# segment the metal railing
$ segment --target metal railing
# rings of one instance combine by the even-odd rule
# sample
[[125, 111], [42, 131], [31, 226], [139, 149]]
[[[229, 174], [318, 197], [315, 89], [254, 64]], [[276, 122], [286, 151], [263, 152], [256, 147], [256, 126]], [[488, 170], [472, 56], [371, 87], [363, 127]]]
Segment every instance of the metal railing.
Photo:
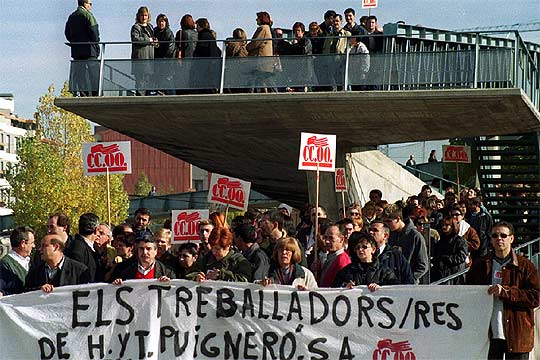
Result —
[[[540, 257], [540, 238], [536, 238], [528, 242], [519, 245], [513, 248], [515, 252], [520, 252], [518, 251], [522, 249], [526, 249], [525, 256], [535, 265], [537, 270], [539, 269]], [[446, 277], [430, 283], [430, 285], [441, 285], [446, 283], [465, 274], [469, 271], [469, 267], [454, 274], [450, 275]]]
[[[70, 89], [75, 93], [84, 93], [102, 96], [115, 96], [158, 91], [168, 94], [206, 91], [212, 93], [246, 92], [264, 89], [271, 91], [282, 91], [287, 88], [295, 89], [348, 91], [353, 90], [406, 90], [429, 89], [492, 88], [522, 88], [538, 109], [539, 77], [538, 54], [531, 52], [516, 32], [516, 39], [511, 43], [507, 41], [501, 46], [483, 45], [485, 35], [477, 34], [475, 46], [408, 46], [409, 38], [400, 38], [396, 35], [384, 36], [385, 53], [357, 54], [350, 51], [351, 39], [347, 38], [347, 51], [342, 54], [286, 55], [263, 57], [226, 57], [226, 45], [229, 40], [216, 40], [221, 45], [222, 57], [204, 58], [131, 59], [124, 56], [107, 58], [106, 53], [112, 47], [133, 45], [129, 42], [100, 42], [101, 58], [92, 60], [75, 60], [71, 61]], [[403, 46], [396, 45], [405, 42]]]

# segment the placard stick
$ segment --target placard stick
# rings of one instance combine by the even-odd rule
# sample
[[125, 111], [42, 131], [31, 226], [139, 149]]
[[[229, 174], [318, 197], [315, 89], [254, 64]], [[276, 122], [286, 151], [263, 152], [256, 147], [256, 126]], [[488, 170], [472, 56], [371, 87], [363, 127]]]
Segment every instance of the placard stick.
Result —
[[318, 261], [318, 249], [317, 245], [318, 235], [318, 219], [319, 197], [319, 193], [320, 177], [319, 164], [317, 161], [316, 180], [316, 193], [315, 214], [315, 218], [314, 239], [314, 261]]
[[110, 226], [111, 222], [111, 209], [110, 190], [110, 182], [109, 167], [106, 167], [106, 173], [107, 191], [107, 199], [108, 217], [108, 223]]
[[459, 168], [459, 162], [456, 162], [456, 169], [457, 183], [457, 187], [458, 201], [460, 200], [459, 196], [460, 192], [460, 185]]
[[345, 200], [344, 191], [341, 192], [342, 202], [343, 218], [344, 218], [348, 217], [346, 215]]
[[228, 211], [229, 209], [229, 204], [226, 205], [225, 216], [225, 222], [227, 222]]

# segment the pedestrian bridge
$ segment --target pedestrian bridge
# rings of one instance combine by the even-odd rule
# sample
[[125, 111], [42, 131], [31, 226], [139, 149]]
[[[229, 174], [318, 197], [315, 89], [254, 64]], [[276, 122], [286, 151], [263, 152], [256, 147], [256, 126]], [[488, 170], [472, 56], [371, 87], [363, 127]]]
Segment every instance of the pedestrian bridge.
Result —
[[[73, 91], [95, 91], [99, 97], [56, 98], [57, 105], [97, 123], [127, 135], [207, 170], [252, 181], [252, 188], [271, 197], [297, 206], [307, 200], [308, 188], [305, 174], [297, 170], [300, 132], [337, 134], [338, 154], [370, 149], [380, 144], [531, 132], [540, 130], [539, 81], [540, 46], [524, 42], [517, 33], [511, 40], [480, 34], [460, 34], [399, 24], [390, 24], [385, 27], [385, 53], [364, 55], [353, 54], [234, 58], [211, 58], [152, 60], [135, 60], [103, 57], [92, 64], [94, 78], [70, 83]], [[179, 91], [182, 95], [158, 96], [131, 96], [148, 90]], [[141, 74], [134, 71], [141, 62], [147, 64], [152, 74], [151, 80], [139, 82]], [[272, 64], [272, 71], [262, 75], [260, 69]], [[100, 44], [107, 53], [114, 44]], [[289, 87], [296, 92], [281, 92]]]

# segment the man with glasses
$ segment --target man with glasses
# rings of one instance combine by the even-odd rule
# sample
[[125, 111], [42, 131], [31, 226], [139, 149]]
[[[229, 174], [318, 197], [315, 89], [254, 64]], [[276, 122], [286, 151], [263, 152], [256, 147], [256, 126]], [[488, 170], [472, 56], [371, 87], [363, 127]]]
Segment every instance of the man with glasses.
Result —
[[316, 271], [319, 275], [318, 280], [319, 287], [332, 287], [337, 273], [351, 262], [349, 255], [345, 251], [344, 245], [345, 245], [344, 229], [338, 225], [331, 225], [326, 230], [324, 237], [325, 246], [328, 254], [325, 262], [321, 264], [320, 271]]
[[99, 45], [100, 38], [98, 25], [94, 16], [91, 12], [92, 4], [92, 0], [78, 0], [78, 8], [69, 17], [65, 26], [65, 37], [71, 43], [88, 43], [86, 44], [70, 44], [71, 50], [71, 55], [74, 61], [72, 65], [72, 70], [70, 78], [70, 89], [72, 89], [80, 96], [98, 96], [99, 70], [99, 64], [97, 60], [100, 52]]
[[540, 305], [540, 288], [538, 272], [533, 263], [524, 257], [517, 254], [511, 247], [514, 240], [514, 227], [508, 222], [499, 222], [493, 226], [490, 233], [491, 243], [494, 251], [487, 256], [474, 261], [466, 277], [466, 284], [471, 285], [489, 285], [488, 294], [494, 297], [492, 316], [489, 329], [490, 343], [488, 358], [493, 359], [520, 359], [529, 359], [529, 353], [532, 349], [534, 344], [534, 309]]
[[10, 237], [11, 250], [0, 262], [0, 297], [6, 295], [17, 294], [23, 292], [25, 287], [25, 279], [29, 270], [30, 262], [30, 255], [35, 246], [34, 230], [27, 226], [17, 227], [17, 228], [11, 232]]

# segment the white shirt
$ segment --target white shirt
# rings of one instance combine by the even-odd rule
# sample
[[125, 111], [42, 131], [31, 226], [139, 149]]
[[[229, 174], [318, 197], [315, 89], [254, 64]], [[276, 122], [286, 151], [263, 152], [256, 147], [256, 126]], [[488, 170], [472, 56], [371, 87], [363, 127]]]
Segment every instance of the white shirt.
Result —
[[155, 267], [155, 262], [147, 269], [145, 269], [139, 262], [138, 267], [138, 272], [145, 276]]
[[[493, 309], [490, 323], [492, 332], [492, 339], [505, 339], [504, 328], [504, 305], [502, 300], [498, 297], [494, 297]], [[502, 282], [502, 271], [503, 267], [507, 265], [511, 261], [509, 259], [501, 264], [493, 258], [492, 263], [492, 285], [501, 284]]]
[[89, 239], [83, 236], [82, 237], [86, 243], [91, 249], [91, 250], [95, 252], [94, 245], [94, 241], [92, 241]]
[[29, 270], [30, 258], [31, 257], [24, 257], [20, 255], [16, 252], [13, 250], [9, 250], [11, 251], [7, 254], [13, 259], [27, 271]]

